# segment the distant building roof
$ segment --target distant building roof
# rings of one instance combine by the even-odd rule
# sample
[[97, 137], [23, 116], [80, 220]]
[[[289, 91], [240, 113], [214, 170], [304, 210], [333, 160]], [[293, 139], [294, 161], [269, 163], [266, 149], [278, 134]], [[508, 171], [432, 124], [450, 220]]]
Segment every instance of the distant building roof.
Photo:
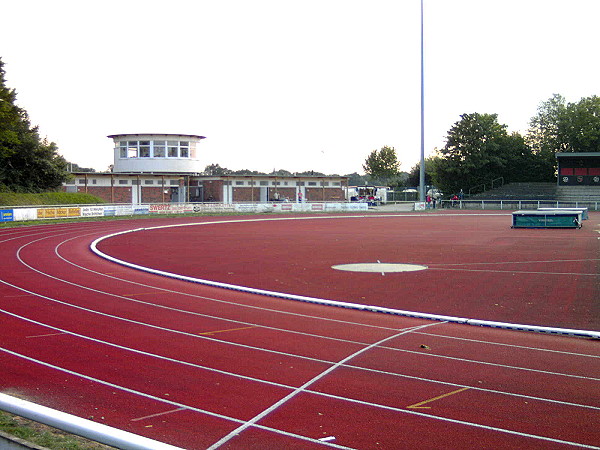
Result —
[[122, 134], [107, 135], [108, 138], [115, 138], [129, 136], [173, 136], [186, 137], [200, 139], [205, 139], [206, 137], [198, 135], [185, 134], [169, 133], [126, 133]]
[[600, 152], [583, 152], [579, 153], [575, 152], [558, 152], [555, 154], [556, 158], [563, 157], [579, 158], [584, 157], [593, 157], [600, 158]]

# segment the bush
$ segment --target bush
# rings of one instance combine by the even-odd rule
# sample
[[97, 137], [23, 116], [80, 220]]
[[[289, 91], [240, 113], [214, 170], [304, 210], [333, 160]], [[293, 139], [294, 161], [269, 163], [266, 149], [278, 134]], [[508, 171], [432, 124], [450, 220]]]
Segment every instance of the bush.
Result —
[[4, 192], [0, 192], [0, 206], [26, 206], [49, 205], [82, 204], [89, 204], [106, 203], [103, 199], [89, 194], [81, 193], [49, 192], [37, 194], [27, 193]]

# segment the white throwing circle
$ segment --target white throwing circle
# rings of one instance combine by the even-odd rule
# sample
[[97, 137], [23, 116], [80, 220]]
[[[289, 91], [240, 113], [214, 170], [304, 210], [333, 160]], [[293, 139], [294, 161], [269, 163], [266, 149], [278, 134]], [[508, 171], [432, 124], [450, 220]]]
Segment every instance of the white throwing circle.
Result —
[[411, 272], [416, 271], [425, 270], [429, 267], [423, 265], [413, 264], [387, 263], [365, 263], [343, 264], [331, 266], [336, 270], [355, 272], [384, 273]]

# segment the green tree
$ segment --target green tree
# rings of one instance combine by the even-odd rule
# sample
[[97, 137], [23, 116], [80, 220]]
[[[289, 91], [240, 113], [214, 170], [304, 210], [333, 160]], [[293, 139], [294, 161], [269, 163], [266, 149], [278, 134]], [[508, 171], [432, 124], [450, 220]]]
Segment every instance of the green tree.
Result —
[[231, 171], [231, 174], [234, 175], [265, 175], [265, 173], [263, 172], [246, 169], [240, 169], [242, 170]]
[[366, 185], [367, 183], [367, 178], [363, 175], [361, 175], [356, 172], [353, 173], [344, 175], [349, 178], [348, 179], [348, 184], [349, 186], [353, 186]]
[[582, 98], [578, 103], [569, 103], [559, 121], [559, 137], [561, 138], [564, 150], [571, 152], [600, 152], [600, 97], [592, 96], [593, 97]]
[[[436, 169], [440, 161], [440, 156], [436, 155], [429, 157], [425, 159], [425, 184], [430, 185], [435, 184], [434, 178], [435, 180]], [[414, 187], [420, 185], [420, 162], [413, 166], [408, 174], [408, 178], [406, 184], [407, 186]]]
[[373, 150], [369, 155], [363, 164], [363, 168], [366, 174], [370, 176], [372, 180], [378, 180], [386, 184], [399, 175], [400, 169], [400, 163], [397, 158], [396, 152], [393, 147], [385, 146], [378, 150]]
[[543, 180], [553, 179], [556, 169], [556, 152], [600, 152], [600, 97], [594, 96], [583, 98], [577, 103], [568, 103], [560, 94], [554, 94], [550, 99], [540, 104], [537, 114], [531, 119], [526, 139], [536, 157], [536, 163], [538, 167], [538, 176]]
[[74, 173], [94, 173], [97, 171], [93, 168], [90, 168], [82, 167], [75, 163], [67, 162], [67, 164], [69, 172]]
[[502, 177], [505, 182], [530, 181], [537, 178], [537, 168], [535, 156], [523, 137], [518, 133], [508, 134], [506, 125], [498, 123], [497, 114], [486, 114], [475, 113], [462, 115], [460, 121], [454, 124], [448, 133], [446, 146], [440, 151], [440, 159], [435, 167], [433, 180], [435, 184], [445, 192], [450, 193], [469, 189], [482, 190], [484, 185], [488, 188], [493, 180]]
[[227, 175], [232, 173], [232, 171], [226, 168], [222, 167], [218, 164], [210, 164], [205, 167], [204, 171], [204, 175], [216, 176]]
[[538, 107], [537, 115], [530, 120], [529, 128], [526, 137], [526, 141], [531, 148], [533, 153], [536, 157], [537, 171], [539, 181], [549, 181], [553, 179], [557, 164], [555, 154], [557, 152], [567, 151], [567, 147], [562, 136], [561, 128], [565, 128], [561, 124], [566, 114], [567, 105], [564, 97], [558, 94], [554, 94], [549, 100], [541, 103]]
[[36, 192], [58, 188], [68, 177], [66, 161], [58, 153], [57, 146], [52, 142], [40, 139], [37, 127], [32, 127], [26, 111], [15, 104], [16, 96], [16, 90], [7, 88], [5, 80], [4, 64], [0, 58], [0, 185], [5, 189], [17, 191]]

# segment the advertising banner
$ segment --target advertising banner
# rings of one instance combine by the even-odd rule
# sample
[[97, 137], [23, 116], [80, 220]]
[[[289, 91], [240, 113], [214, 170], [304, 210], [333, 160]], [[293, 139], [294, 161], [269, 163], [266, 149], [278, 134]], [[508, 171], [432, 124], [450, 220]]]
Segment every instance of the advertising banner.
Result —
[[14, 219], [14, 214], [12, 209], [3, 209], [1, 210], [0, 211], [0, 222], [7, 222], [11, 221], [11, 223]]
[[87, 206], [81, 208], [81, 216], [84, 217], [99, 217], [104, 216], [104, 206]]
[[205, 212], [209, 213], [230, 212], [235, 211], [234, 205], [230, 204], [216, 203], [209, 203], [207, 204], [193, 204], [192, 206], [193, 212], [197, 213], [201, 213]]
[[19, 209], [14, 209], [13, 212], [14, 221], [23, 221], [36, 220], [37, 218], [37, 209], [35, 208], [17, 208]]
[[49, 219], [75, 217], [81, 217], [81, 207], [57, 207], [55, 208], [37, 208], [37, 219]]
[[160, 204], [149, 204], [149, 213], [154, 214], [183, 214], [195, 212], [195, 205], [191, 204], [181, 203], [164, 203]]

